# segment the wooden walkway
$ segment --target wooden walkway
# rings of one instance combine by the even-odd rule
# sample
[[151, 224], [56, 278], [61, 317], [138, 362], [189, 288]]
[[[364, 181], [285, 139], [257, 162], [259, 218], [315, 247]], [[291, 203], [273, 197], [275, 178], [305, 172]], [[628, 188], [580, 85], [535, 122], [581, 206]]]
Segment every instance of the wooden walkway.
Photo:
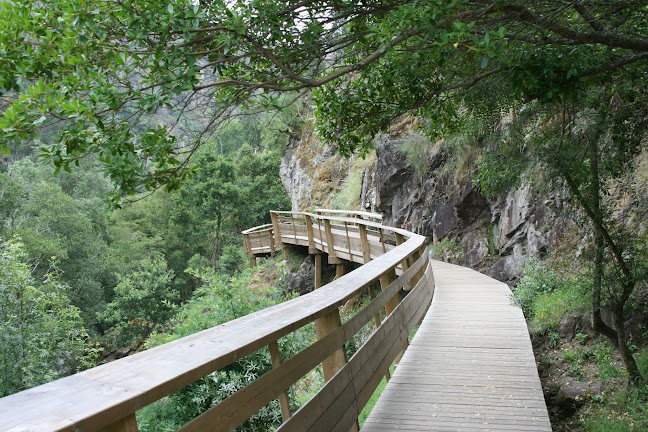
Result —
[[526, 324], [521, 310], [509, 301], [510, 290], [507, 285], [467, 268], [440, 262], [432, 261], [436, 286], [432, 304], [417, 333], [363, 427], [364, 432], [403, 430], [424, 431], [551, 431], [550, 424]]

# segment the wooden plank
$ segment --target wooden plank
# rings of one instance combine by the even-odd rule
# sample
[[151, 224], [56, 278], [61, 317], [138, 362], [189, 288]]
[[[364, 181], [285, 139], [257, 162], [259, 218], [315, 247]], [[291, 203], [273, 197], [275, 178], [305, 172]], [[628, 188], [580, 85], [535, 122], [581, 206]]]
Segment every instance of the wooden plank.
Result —
[[136, 414], [132, 414], [114, 423], [99, 430], [98, 432], [138, 432], [138, 427], [135, 415]]
[[[551, 429], [524, 318], [517, 307], [511, 304], [508, 296], [511, 292], [505, 285], [471, 270], [433, 261], [434, 275], [427, 271], [418, 282], [427, 288], [429, 294], [434, 293], [432, 304], [410, 346], [363, 427], [363, 431], [382, 431], [397, 428], [411, 430], [436, 430], [550, 431]], [[409, 296], [419, 289], [415, 288], [402, 303], [410, 302]]]
[[[284, 390], [279, 393], [279, 397], [280, 407], [282, 414], [282, 420], [285, 421], [289, 419], [291, 415], [289, 400], [287, 392]], [[281, 357], [279, 347], [277, 341], [275, 341], [269, 344], [269, 349], [271, 356], [272, 365], [274, 369], [280, 367], [281, 363]]]

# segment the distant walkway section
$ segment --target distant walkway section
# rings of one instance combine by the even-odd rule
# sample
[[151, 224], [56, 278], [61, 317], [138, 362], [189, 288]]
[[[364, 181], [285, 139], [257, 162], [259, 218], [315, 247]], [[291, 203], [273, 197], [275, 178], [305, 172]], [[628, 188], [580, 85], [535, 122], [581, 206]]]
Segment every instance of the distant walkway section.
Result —
[[552, 431], [524, 317], [520, 308], [511, 304], [510, 297], [511, 292], [507, 285], [470, 269], [433, 260], [433, 267], [436, 287], [432, 304], [417, 333], [363, 427], [362, 432], [403, 431]]

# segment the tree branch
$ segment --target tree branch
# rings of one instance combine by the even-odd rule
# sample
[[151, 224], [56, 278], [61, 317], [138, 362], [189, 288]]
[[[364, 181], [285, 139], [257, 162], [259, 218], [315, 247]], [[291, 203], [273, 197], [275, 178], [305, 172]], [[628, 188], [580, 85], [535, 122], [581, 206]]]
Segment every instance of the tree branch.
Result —
[[588, 44], [598, 44], [637, 51], [648, 51], [648, 38], [638, 37], [633, 37], [608, 31], [593, 31], [591, 32], [575, 30], [562, 25], [556, 20], [550, 20], [534, 14], [528, 8], [518, 5], [505, 5], [499, 10], [510, 15], [511, 20], [529, 23], [546, 30], [549, 30], [566, 38]]

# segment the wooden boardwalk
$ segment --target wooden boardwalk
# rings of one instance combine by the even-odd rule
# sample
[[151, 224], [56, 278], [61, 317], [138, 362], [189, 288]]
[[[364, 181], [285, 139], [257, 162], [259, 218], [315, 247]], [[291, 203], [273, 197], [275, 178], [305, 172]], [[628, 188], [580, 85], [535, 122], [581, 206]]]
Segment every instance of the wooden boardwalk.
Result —
[[521, 310], [509, 301], [510, 290], [507, 285], [467, 268], [434, 261], [433, 267], [436, 286], [432, 304], [416, 335], [363, 427], [364, 432], [403, 430], [429, 431], [551, 431], [550, 424], [526, 324]]

